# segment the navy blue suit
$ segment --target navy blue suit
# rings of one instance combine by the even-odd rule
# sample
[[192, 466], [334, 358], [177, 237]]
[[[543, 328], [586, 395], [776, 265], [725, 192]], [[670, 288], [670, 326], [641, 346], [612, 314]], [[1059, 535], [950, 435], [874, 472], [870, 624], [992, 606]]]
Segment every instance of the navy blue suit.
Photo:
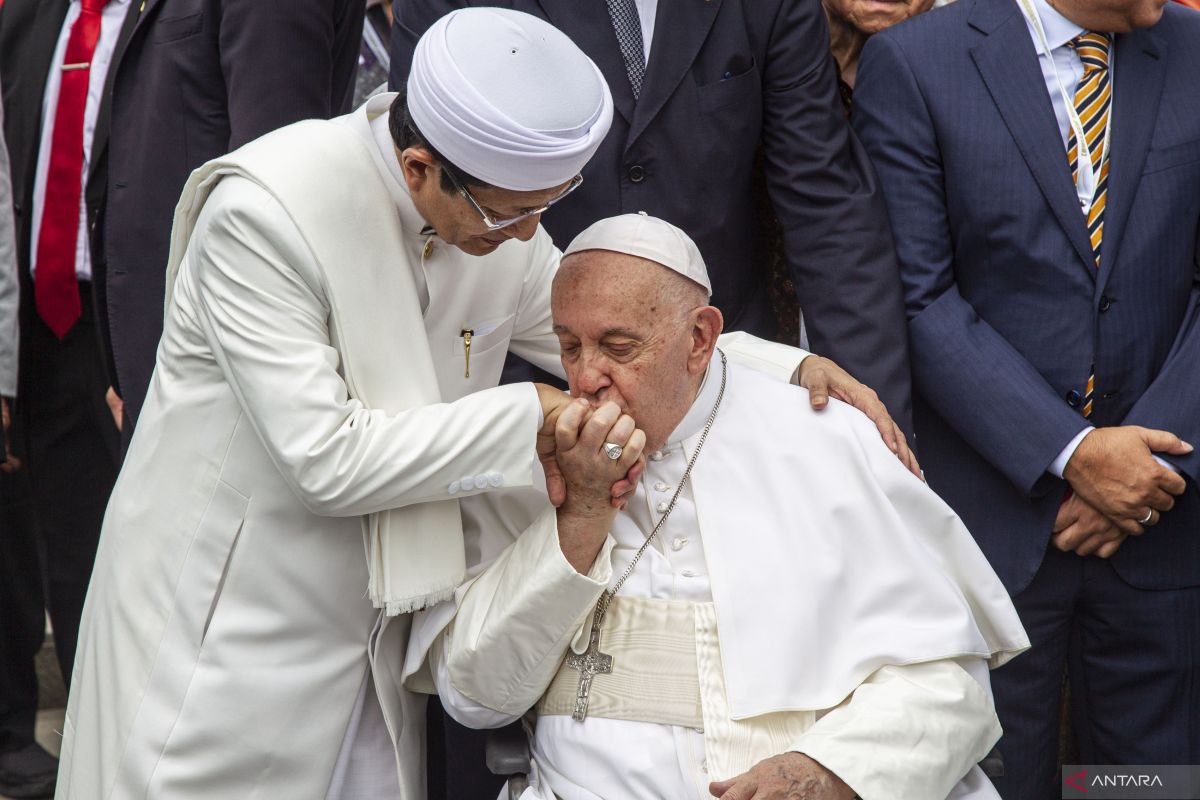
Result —
[[1109, 562], [1048, 549], [1049, 535], [1067, 485], [1045, 471], [1082, 426], [1077, 400], [1094, 362], [1097, 382], [1093, 424], [1140, 425], [1169, 431], [1200, 444], [1200, 31], [1200, 14], [1171, 4], [1156, 27], [1115, 36], [1109, 190], [1100, 266], [1096, 267], [1061, 137], [1028, 28], [1015, 0], [962, 0], [873, 37], [864, 51], [855, 94], [855, 125], [879, 175], [889, 207], [906, 297], [914, 387], [915, 428], [929, 482], [962, 516], [1017, 602], [1034, 644], [1033, 651], [995, 674], [1008, 776], [998, 784], [1009, 798], [1059, 797], [1053, 773], [1058, 692], [1064, 659], [1070, 658], [1082, 757], [1106, 763], [1200, 763], [1200, 492], [1200, 454], [1170, 458], [1188, 480], [1185, 493], [1155, 527], [1125, 543]]
[[752, 190], [754, 157], [761, 148], [772, 205], [781, 224], [786, 255], [814, 352], [830, 357], [877, 392], [905, 433], [911, 432], [910, 385], [900, 287], [882, 199], [864, 152], [846, 124], [838, 97], [825, 16], [818, 0], [662, 0], [658, 5], [652, 45], [640, 96], [635, 102], [606, 4], [595, 0], [394, 0], [391, 85], [395, 87], [406, 81], [416, 40], [437, 19], [457, 6], [504, 5], [546, 19], [568, 35], [600, 68], [612, 92], [616, 111], [611, 130], [583, 172], [583, 186], [544, 216], [543, 223], [561, 248], [598, 218], [643, 210], [678, 225], [692, 237], [704, 256], [713, 285], [713, 302], [725, 315], [725, 328], [772, 338], [777, 327], [769, 303], [767, 236]]

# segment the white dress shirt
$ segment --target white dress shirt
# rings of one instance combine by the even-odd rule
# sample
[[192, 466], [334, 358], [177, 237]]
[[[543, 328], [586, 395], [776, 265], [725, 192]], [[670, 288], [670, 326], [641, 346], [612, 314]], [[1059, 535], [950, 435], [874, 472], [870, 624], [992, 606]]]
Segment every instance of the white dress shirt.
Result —
[[644, 56], [647, 66], [649, 63], [650, 53], [655, 27], [658, 0], [635, 0], [642, 32]]
[[[102, 11], [101, 28], [89, 70], [89, 83], [84, 115], [83, 158], [81, 178], [80, 214], [76, 251], [76, 274], [79, 280], [90, 280], [92, 275], [90, 256], [85, 193], [90, 169], [92, 144], [108, 70], [115, 53], [118, 36], [131, 0], [109, 0]], [[30, 274], [36, 274], [38, 238], [40, 232], [62, 74], [61, 70], [71, 29], [81, 12], [81, 0], [71, 0], [59, 36], [47, 77], [43, 98], [42, 126], [38, 153], [33, 196], [30, 258]]]

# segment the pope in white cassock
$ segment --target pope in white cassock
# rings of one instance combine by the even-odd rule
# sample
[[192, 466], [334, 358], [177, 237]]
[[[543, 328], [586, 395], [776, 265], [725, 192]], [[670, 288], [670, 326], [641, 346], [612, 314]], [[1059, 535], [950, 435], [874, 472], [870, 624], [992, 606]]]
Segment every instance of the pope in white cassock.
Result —
[[[437, 689], [449, 713], [475, 728], [503, 725], [531, 711], [533, 774], [523, 800], [637, 800], [698, 798], [828, 800], [932, 800], [997, 797], [977, 764], [1000, 737], [987, 672], [1029, 646], [1004, 588], [953, 511], [890, 454], [867, 417], [839, 402], [818, 414], [796, 399], [805, 390], [713, 355], [722, 325], [700, 254], [682, 231], [654, 217], [627, 215], [597, 222], [570, 244], [554, 282], [551, 309], [574, 402], [558, 417], [553, 448], [567, 485], [566, 502], [556, 509], [543, 501], [527, 506], [525, 531], [512, 507], [506, 520], [466, 529], [481, 558], [453, 600], [417, 614], [406, 667], [411, 686]], [[649, 463], [622, 512], [608, 504], [610, 486], [645, 450]]]
[[[107, 512], [86, 608], [64, 727], [59, 798], [357, 798], [417, 800], [423, 796], [423, 697], [401, 689], [399, 677], [412, 611], [449, 597], [464, 577], [465, 559], [460, 500], [517, 493], [540, 479], [534, 441], [542, 424], [552, 425], [568, 398], [547, 386], [496, 386], [507, 351], [560, 371], [549, 309], [550, 282], [560, 255], [538, 223], [541, 212], [577, 185], [579, 172], [609, 129], [613, 104], [599, 71], [562, 33], [527, 14], [478, 8], [448, 15], [421, 39], [405, 99], [383, 94], [344, 118], [291, 125], [195, 171], [177, 208], [169, 268], [166, 323], [147, 402]], [[808, 358], [800, 380], [849, 393], [891, 425], [872, 395], [823, 359]], [[745, 342], [788, 375], [804, 353]]]

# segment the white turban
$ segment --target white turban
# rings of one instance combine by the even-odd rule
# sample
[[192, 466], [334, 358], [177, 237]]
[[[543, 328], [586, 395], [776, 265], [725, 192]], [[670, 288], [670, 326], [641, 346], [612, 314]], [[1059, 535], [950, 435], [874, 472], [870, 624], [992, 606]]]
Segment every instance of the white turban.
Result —
[[456, 10], [440, 18], [417, 42], [407, 86], [409, 113], [426, 140], [453, 165], [488, 184], [509, 190], [536, 191], [564, 184], [578, 174], [608, 133], [613, 111], [610, 92], [599, 69], [564, 33], [534, 16], [508, 9], [481, 7]]

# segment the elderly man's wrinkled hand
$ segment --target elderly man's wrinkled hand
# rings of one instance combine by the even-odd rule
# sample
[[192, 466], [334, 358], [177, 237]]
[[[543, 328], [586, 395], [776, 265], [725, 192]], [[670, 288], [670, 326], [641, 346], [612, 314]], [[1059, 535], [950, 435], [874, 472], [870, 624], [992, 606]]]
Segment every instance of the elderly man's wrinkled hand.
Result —
[[816, 761], [801, 753], [790, 752], [763, 760], [748, 771], [729, 780], [710, 783], [709, 790], [712, 795], [723, 800], [813, 800], [852, 800], [856, 793], [839, 778]]
[[1116, 526], [1114, 522], [1074, 493], [1061, 504], [1055, 521], [1051, 541], [1056, 548], [1064, 552], [1074, 552], [1081, 556], [1095, 555], [1101, 558], [1107, 558], [1114, 554], [1129, 535]]
[[886, 445], [914, 475], [924, 481], [919, 463], [908, 444], [904, 433], [894, 421], [874, 390], [856, 380], [847, 372], [830, 359], [815, 355], [809, 355], [801, 363], [799, 370], [799, 384], [809, 391], [810, 403], [813, 409], [819, 411], [826, 408], [830, 395], [854, 407], [873, 421]]
[[[614, 502], [614, 486], [623, 481], [632, 482], [631, 472], [642, 463], [642, 454], [646, 441], [644, 432], [637, 428], [633, 418], [623, 413], [615, 403], [607, 402], [592, 410], [585, 400], [577, 400], [570, 403], [559, 415], [555, 429], [556, 447], [555, 454], [566, 488], [566, 498], [562, 508], [572, 514], [594, 517], [610, 515], [619, 502]], [[619, 457], [611, 458], [605, 445], [615, 445], [621, 449]]]

